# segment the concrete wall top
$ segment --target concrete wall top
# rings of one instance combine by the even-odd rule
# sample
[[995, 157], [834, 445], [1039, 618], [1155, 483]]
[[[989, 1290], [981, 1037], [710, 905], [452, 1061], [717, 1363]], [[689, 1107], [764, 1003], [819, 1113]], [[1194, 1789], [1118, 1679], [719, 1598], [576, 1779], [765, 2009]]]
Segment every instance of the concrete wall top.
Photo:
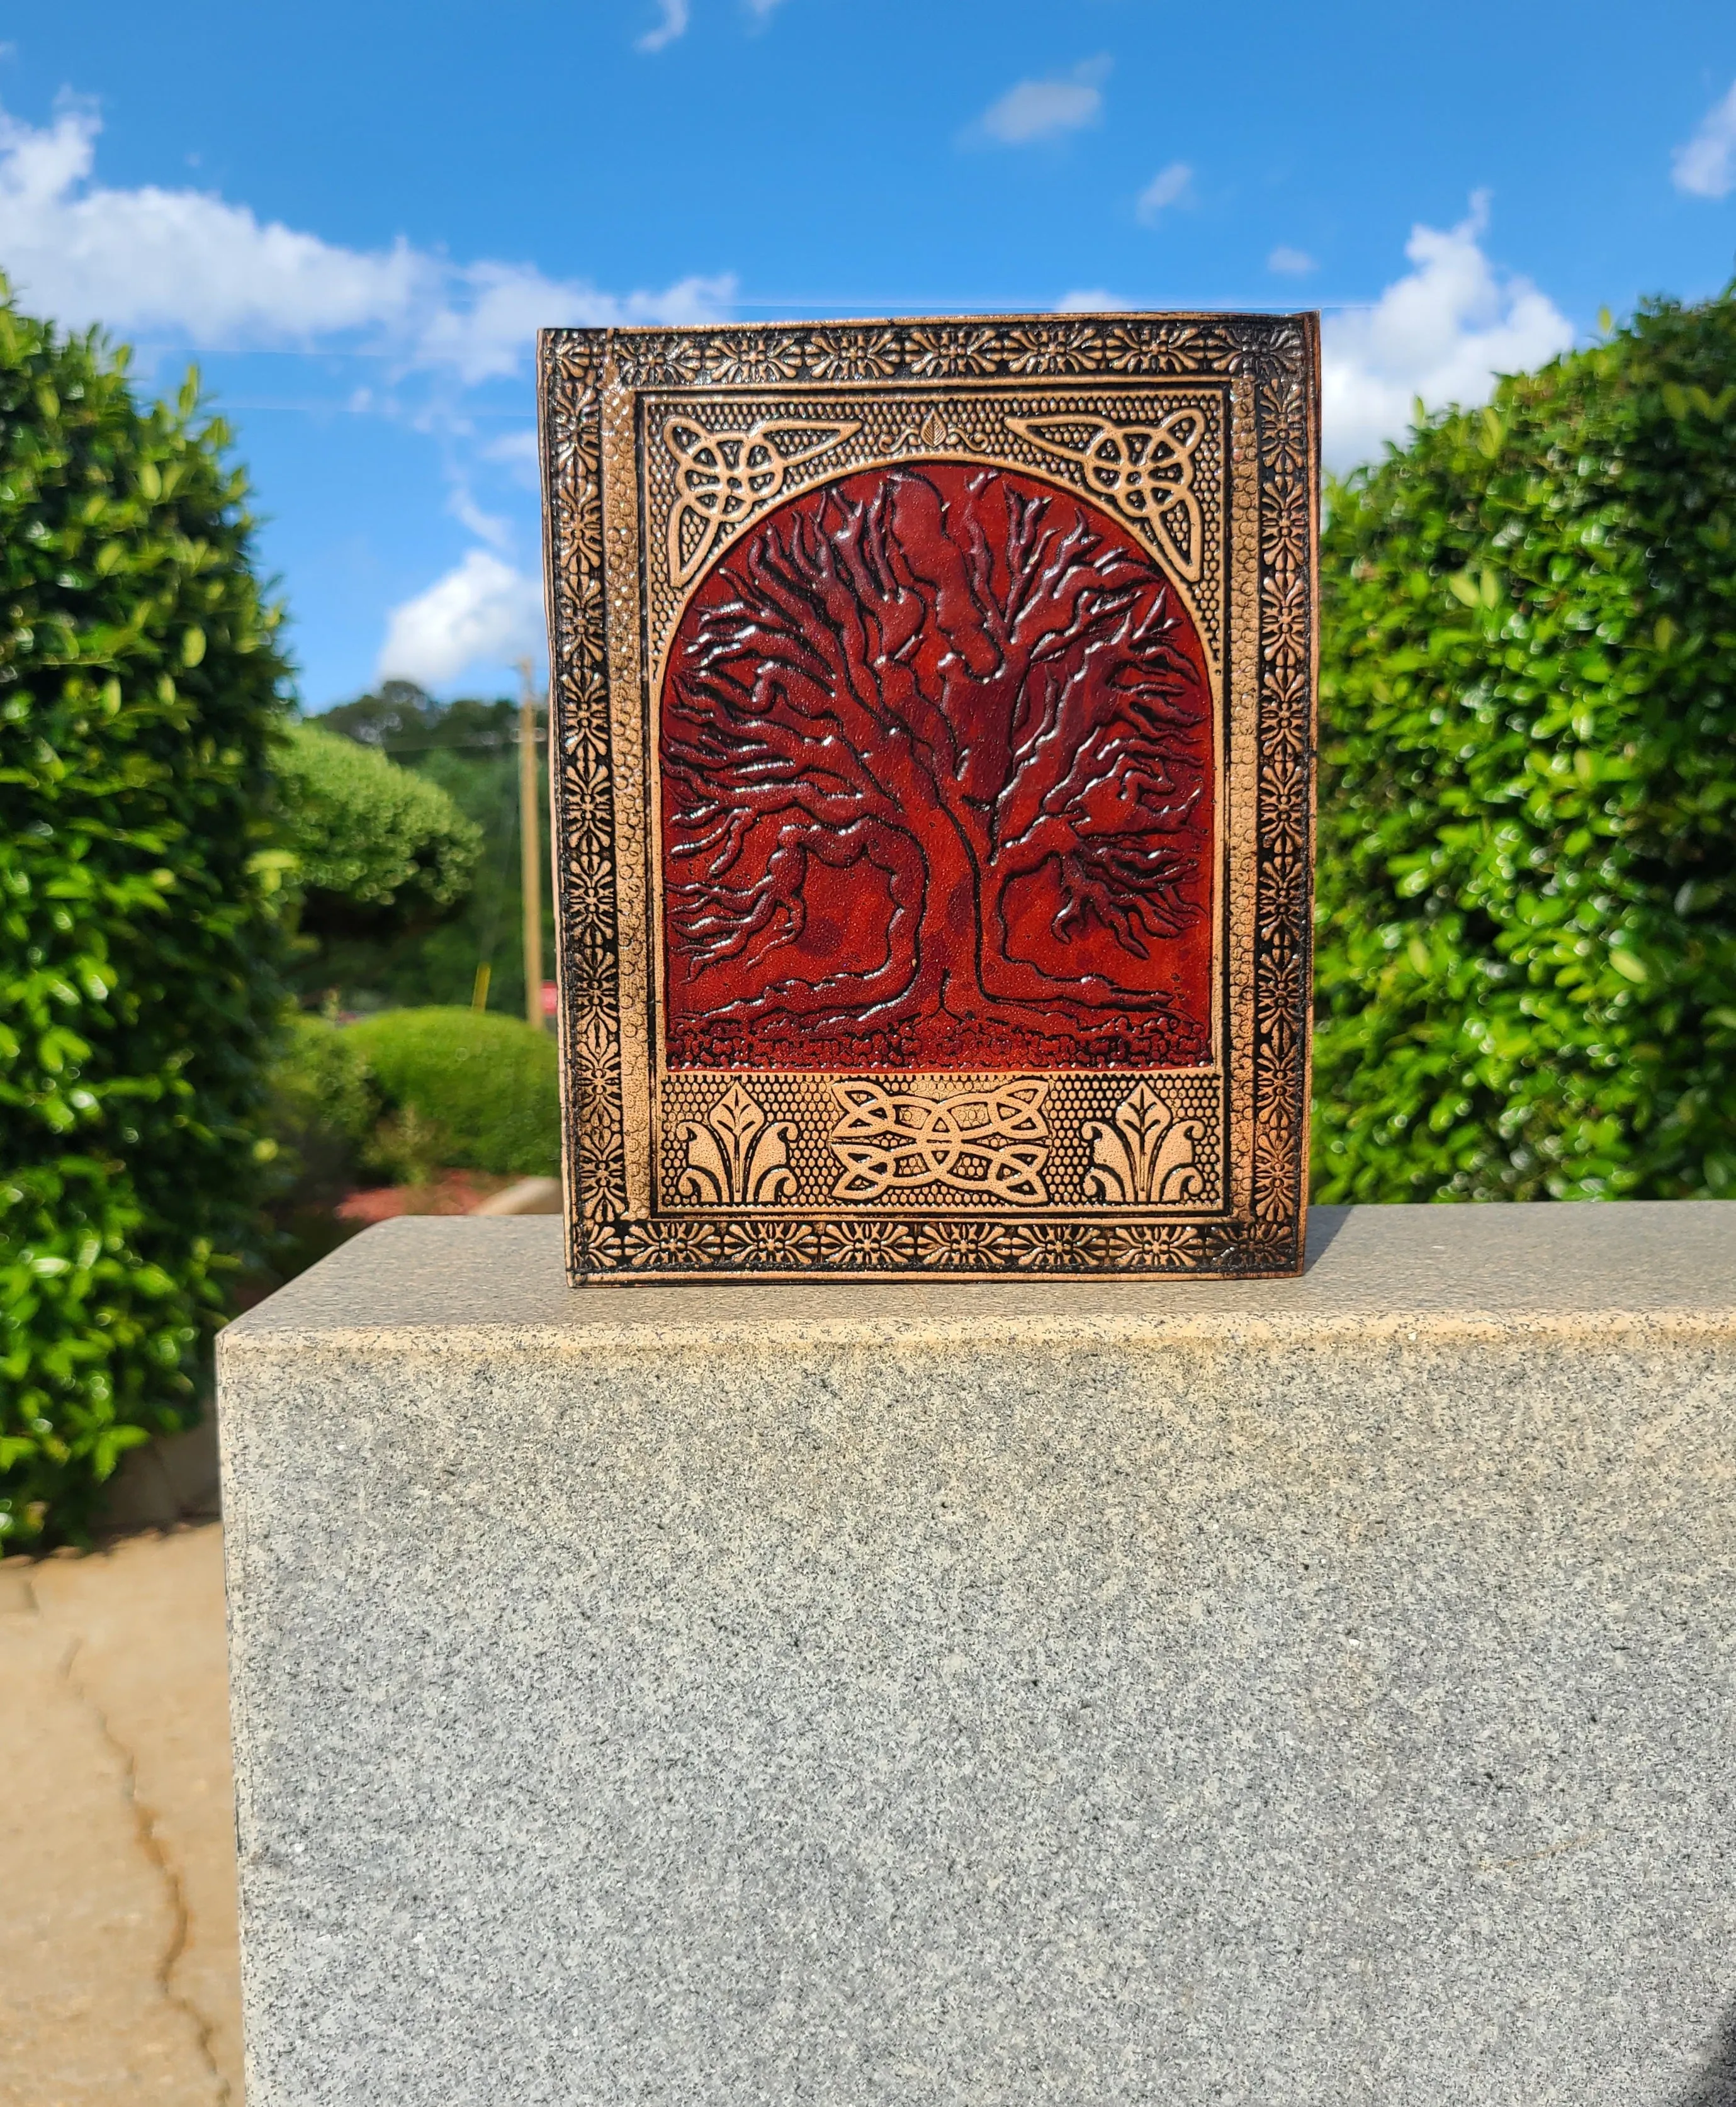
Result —
[[737, 1341], [1058, 1338], [1239, 1340], [1402, 1335], [1423, 1340], [1514, 1331], [1587, 1338], [1617, 1329], [1659, 1337], [1736, 1337], [1736, 1202], [1315, 1207], [1310, 1218], [1308, 1269], [1298, 1278], [1255, 1282], [1166, 1278], [1135, 1283], [1035, 1278], [1018, 1283], [870, 1284], [843, 1277], [827, 1284], [568, 1287], [561, 1272], [561, 1224], [551, 1219], [402, 1218], [369, 1229], [231, 1325], [221, 1340], [222, 1356], [276, 1352], [300, 1339], [354, 1337], [384, 1348], [394, 1336], [426, 1351], [431, 1332], [486, 1336], [490, 1346], [536, 1353]]

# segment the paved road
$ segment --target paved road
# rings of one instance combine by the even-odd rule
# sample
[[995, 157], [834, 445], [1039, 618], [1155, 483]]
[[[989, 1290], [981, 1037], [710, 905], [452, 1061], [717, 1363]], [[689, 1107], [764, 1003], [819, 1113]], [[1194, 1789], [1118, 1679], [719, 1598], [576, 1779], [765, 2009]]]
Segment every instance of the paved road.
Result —
[[214, 1524], [129, 1540], [100, 1555], [0, 1562], [0, 2107], [241, 2107], [232, 1803], [227, 1735], [220, 1526]]

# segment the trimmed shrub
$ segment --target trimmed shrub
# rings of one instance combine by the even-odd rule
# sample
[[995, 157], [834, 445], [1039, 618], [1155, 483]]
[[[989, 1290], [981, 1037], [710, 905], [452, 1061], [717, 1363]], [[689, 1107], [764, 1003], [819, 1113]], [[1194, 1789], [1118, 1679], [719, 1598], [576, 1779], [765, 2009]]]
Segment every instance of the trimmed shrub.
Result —
[[269, 1071], [268, 1119], [274, 1184], [278, 1197], [286, 1194], [297, 1204], [331, 1204], [352, 1188], [381, 1110], [378, 1089], [355, 1035], [322, 1016], [299, 1012], [291, 1015], [281, 1049]]
[[[385, 752], [398, 764], [447, 793], [461, 811], [481, 829], [486, 845], [465, 901], [434, 927], [413, 930], [380, 927], [378, 918], [354, 913], [326, 914], [319, 928], [319, 955], [298, 975], [306, 989], [334, 993], [340, 1007], [367, 1009], [470, 1003], [480, 966], [489, 968], [488, 1007], [508, 1015], [524, 1017], [518, 703], [510, 700], [438, 702], [410, 682], [395, 681], [320, 715], [317, 727]], [[541, 887], [544, 959], [555, 955], [551, 896], [546, 883]], [[543, 744], [537, 754], [542, 788], [537, 810], [546, 811], [546, 752]]]
[[272, 892], [285, 859], [272, 848], [270, 754], [286, 712], [276, 608], [264, 604], [253, 568], [245, 477], [225, 463], [227, 429], [200, 415], [192, 377], [173, 407], [139, 407], [127, 386], [125, 354], [20, 317], [0, 285], [0, 1551], [82, 1533], [99, 1485], [127, 1447], [194, 1422], [200, 1351], [226, 1314], [227, 1286], [255, 1238], [263, 1070], [281, 1012], [283, 938]]
[[335, 1212], [338, 1202], [362, 1181], [363, 1166], [371, 1163], [372, 1136], [380, 1113], [378, 1094], [365, 1062], [344, 1029], [321, 1015], [291, 1012], [268, 1078], [263, 1263], [248, 1283], [250, 1291], [274, 1287], [317, 1261], [354, 1233], [355, 1227]]
[[398, 1116], [397, 1130], [412, 1162], [430, 1160], [447, 1166], [506, 1175], [555, 1175], [559, 1164], [560, 1125], [556, 1049], [551, 1036], [525, 1023], [493, 1013], [451, 1006], [388, 1011], [346, 1027], [346, 1035], [364, 1058], [386, 1104]]
[[298, 723], [277, 764], [305, 927], [318, 929], [335, 914], [349, 921], [356, 910], [370, 910], [376, 924], [425, 923], [458, 904], [469, 891], [483, 836], [438, 784], [390, 761], [383, 753], [311, 724]]
[[1690, 1197], [1736, 1193], [1736, 296], [1697, 307], [1652, 304], [1608, 342], [1500, 385], [1489, 409], [1431, 419], [1404, 450], [1333, 490], [1324, 548], [1315, 1134], [1316, 1197], [1324, 1200]]

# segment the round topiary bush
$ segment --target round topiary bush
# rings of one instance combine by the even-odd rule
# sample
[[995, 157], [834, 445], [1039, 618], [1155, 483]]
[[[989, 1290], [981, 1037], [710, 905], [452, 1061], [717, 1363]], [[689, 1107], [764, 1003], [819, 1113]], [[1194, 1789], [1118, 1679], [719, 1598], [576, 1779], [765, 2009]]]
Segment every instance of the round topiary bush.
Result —
[[140, 407], [128, 387], [124, 354], [21, 317], [0, 288], [0, 1551], [82, 1531], [101, 1481], [126, 1447], [193, 1422], [198, 1352], [225, 1313], [227, 1286], [252, 1235], [262, 1067], [281, 1007], [281, 937], [272, 894], [284, 859], [271, 849], [271, 749], [284, 712], [285, 666], [252, 564], [244, 476], [225, 463], [226, 428], [200, 416], [193, 379], [173, 407]]
[[504, 1175], [552, 1175], [559, 1170], [560, 1122], [557, 1049], [551, 1036], [521, 1021], [470, 1009], [432, 1006], [386, 1011], [346, 1027], [346, 1036], [361, 1056], [390, 1112], [412, 1115], [421, 1128], [421, 1149], [439, 1165]]
[[1695, 307], [1654, 303], [1604, 344], [1500, 385], [1490, 409], [1430, 420], [1405, 449], [1333, 490], [1324, 542], [1315, 1135], [1315, 1197], [1330, 1201], [1736, 1195], [1736, 296]]
[[389, 760], [383, 752], [308, 722], [295, 725], [277, 765], [294, 851], [303, 925], [320, 929], [335, 915], [344, 926], [367, 914], [412, 925], [434, 919], [461, 901], [467, 893], [483, 843], [482, 833], [438, 783]]

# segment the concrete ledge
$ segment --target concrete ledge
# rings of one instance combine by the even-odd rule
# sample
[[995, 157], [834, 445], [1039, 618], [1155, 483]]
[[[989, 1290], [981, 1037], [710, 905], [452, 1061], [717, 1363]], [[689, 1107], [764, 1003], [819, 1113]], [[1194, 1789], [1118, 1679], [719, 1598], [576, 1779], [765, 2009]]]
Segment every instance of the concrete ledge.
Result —
[[654, 1345], [671, 1337], [812, 1339], [1029, 1337], [1032, 1328], [1055, 1337], [1299, 1339], [1414, 1331], [1447, 1338], [1485, 1330], [1582, 1336], [1608, 1326], [1712, 1337], [1736, 1329], [1736, 1202], [1561, 1206], [1315, 1207], [1310, 1215], [1307, 1271], [1294, 1279], [1260, 1282], [1163, 1279], [1138, 1284], [1033, 1278], [1017, 1283], [863, 1284], [847, 1278], [803, 1286], [607, 1284], [572, 1292], [563, 1278], [560, 1224], [533, 1216], [474, 1226], [474, 1218], [398, 1218], [352, 1241], [228, 1328], [224, 1350], [259, 1351], [271, 1337], [346, 1335], [423, 1351], [428, 1331], [536, 1337], [544, 1347], [584, 1351], [601, 1339]]
[[403, 1220], [365, 1233], [229, 1329], [220, 1352], [250, 2107], [345, 2103], [1073, 2103], [1707, 2107], [1736, 2098], [1719, 2029], [1736, 1989], [1736, 1206], [1320, 1210], [1303, 1278], [1271, 1283], [566, 1290], [554, 1220]]
[[557, 1215], [562, 1213], [562, 1191], [560, 1181], [553, 1177], [525, 1177], [481, 1202], [472, 1212], [473, 1216], [498, 1217]]

